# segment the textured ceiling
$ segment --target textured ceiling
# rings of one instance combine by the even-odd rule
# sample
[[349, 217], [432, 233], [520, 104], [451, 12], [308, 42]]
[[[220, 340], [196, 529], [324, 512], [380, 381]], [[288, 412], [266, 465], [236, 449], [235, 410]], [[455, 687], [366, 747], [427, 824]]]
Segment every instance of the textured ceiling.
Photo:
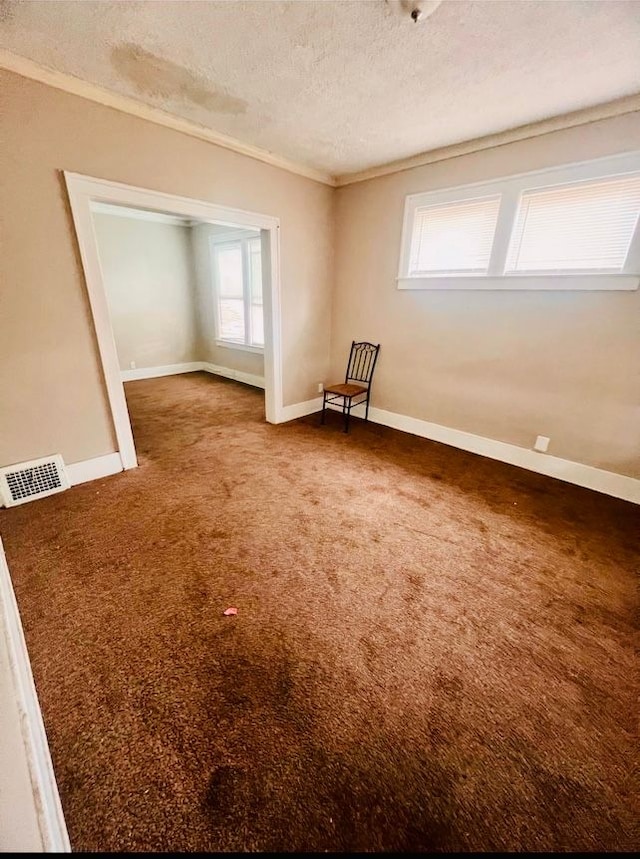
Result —
[[428, 1], [422, 19], [414, 24], [402, 0], [318, 0], [239, 2], [234, 0], [118, 2], [30, 2], [0, 1], [0, 46], [34, 61], [146, 103], [261, 148], [337, 176], [640, 92], [640, 0], [557, 0], [550, 2], [483, 0], [476, 2], [445, 0], [427, 18]]

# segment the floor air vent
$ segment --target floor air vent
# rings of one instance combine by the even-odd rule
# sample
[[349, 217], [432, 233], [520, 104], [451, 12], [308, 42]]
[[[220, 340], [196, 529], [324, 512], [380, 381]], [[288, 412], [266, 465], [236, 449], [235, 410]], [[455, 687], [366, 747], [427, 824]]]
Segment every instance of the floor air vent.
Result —
[[68, 489], [70, 485], [61, 454], [18, 464], [0, 469], [0, 500], [8, 508], [34, 499], [44, 497]]

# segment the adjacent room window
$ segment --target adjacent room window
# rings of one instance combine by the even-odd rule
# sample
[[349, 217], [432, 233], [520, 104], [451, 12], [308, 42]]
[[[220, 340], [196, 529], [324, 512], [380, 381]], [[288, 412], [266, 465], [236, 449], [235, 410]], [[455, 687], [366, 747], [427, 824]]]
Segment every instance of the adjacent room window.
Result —
[[637, 289], [640, 279], [640, 152], [627, 155], [511, 177], [494, 182], [407, 196], [398, 286], [404, 289]]
[[251, 344], [257, 346], [264, 346], [264, 330], [262, 285], [261, 242], [260, 238], [255, 238], [248, 241], [250, 300]]
[[259, 236], [246, 236], [237, 239], [213, 242], [212, 250], [217, 306], [218, 339], [226, 343], [259, 349], [264, 347], [264, 338], [261, 253], [261, 240]]

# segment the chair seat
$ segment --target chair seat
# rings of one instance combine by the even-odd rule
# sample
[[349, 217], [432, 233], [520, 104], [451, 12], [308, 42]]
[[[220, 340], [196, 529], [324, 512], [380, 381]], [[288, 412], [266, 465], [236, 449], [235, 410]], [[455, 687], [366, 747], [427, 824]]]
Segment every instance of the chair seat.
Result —
[[335, 384], [337, 385], [325, 386], [323, 391], [330, 393], [348, 397], [352, 397], [367, 391], [367, 387], [355, 384]]

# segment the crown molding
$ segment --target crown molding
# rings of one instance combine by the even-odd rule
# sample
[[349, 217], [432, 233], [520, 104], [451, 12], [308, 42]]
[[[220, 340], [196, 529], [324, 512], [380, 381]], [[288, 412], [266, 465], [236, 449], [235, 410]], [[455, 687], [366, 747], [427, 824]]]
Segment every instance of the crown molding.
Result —
[[121, 95], [71, 75], [48, 68], [29, 59], [0, 48], [0, 68], [66, 92], [191, 136], [284, 170], [333, 187], [335, 180], [327, 173], [307, 166], [202, 126], [192, 121], [178, 117], [159, 108], [153, 107], [130, 97]]
[[605, 103], [470, 140], [448, 145], [360, 171], [335, 176], [264, 150], [126, 96], [120, 95], [76, 77], [43, 66], [29, 59], [0, 48], [0, 68], [103, 105], [222, 147], [294, 174], [302, 176], [332, 187], [341, 187], [423, 166], [440, 161], [622, 115], [640, 111], [640, 93], [635, 94]]
[[431, 150], [412, 156], [363, 170], [335, 177], [334, 182], [336, 188], [404, 171], [460, 156], [578, 126], [626, 114], [640, 111], [640, 93], [602, 104], [517, 127], [516, 128]]

